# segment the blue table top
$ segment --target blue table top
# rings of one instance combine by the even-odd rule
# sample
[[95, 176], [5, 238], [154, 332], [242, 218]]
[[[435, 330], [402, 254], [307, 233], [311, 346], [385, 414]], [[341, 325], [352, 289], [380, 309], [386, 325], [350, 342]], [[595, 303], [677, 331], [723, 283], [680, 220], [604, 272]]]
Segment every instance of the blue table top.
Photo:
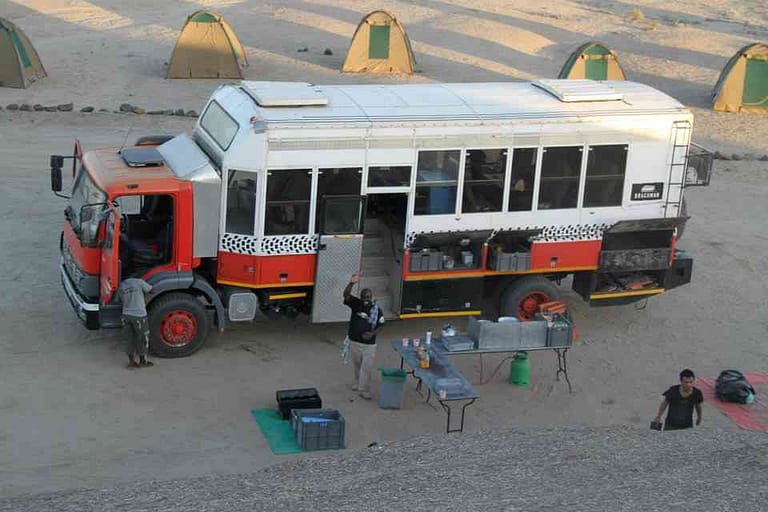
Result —
[[[464, 350], [460, 350], [448, 351], [442, 339], [438, 338], [433, 341], [432, 345], [434, 350], [442, 353], [446, 355], [462, 355], [492, 353], [504, 353], [523, 352], [564, 349], [571, 348], [568, 346], [564, 346], [550, 347], [550, 346], [526, 348], [522, 347], [508, 348], [476, 348]], [[469, 337], [460, 335], [464, 338], [468, 338]]]
[[422, 380], [431, 390], [439, 396], [440, 389], [446, 389], [446, 400], [457, 400], [479, 398], [479, 394], [473, 387], [469, 381], [451, 365], [446, 355], [445, 349], [440, 350], [433, 345], [430, 350], [430, 366], [427, 370], [420, 367], [416, 349], [411, 345], [403, 347], [402, 340], [391, 340], [391, 346], [401, 357], [406, 365], [412, 368], [415, 376]]

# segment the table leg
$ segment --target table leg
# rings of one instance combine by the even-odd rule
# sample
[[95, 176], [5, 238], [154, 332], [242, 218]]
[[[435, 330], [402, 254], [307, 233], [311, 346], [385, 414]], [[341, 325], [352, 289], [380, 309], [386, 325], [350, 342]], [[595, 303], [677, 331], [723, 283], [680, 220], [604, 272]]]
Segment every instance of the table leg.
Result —
[[457, 429], [451, 429], [451, 407], [443, 400], [439, 400], [439, 402], [442, 407], [446, 412], [447, 416], [446, 433], [463, 432], [464, 421], [466, 408], [474, 403], [477, 400], [474, 398], [462, 406], [460, 423], [460, 427]]
[[569, 394], [572, 394], [572, 387], [569, 378], [567, 370], [567, 360], [566, 355], [568, 348], [562, 349], [554, 349], [558, 357], [558, 369], [556, 375], [556, 380], [559, 381], [559, 377], [561, 373], [562, 373], [568, 386]]

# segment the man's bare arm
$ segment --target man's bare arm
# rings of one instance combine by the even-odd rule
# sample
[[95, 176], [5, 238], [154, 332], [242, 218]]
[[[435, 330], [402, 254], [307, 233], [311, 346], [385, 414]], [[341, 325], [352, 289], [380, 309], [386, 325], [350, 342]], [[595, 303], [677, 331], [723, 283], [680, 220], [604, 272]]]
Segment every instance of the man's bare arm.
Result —
[[359, 282], [359, 275], [358, 273], [354, 273], [351, 277], [350, 281], [346, 287], [345, 288], [343, 293], [343, 297], [345, 301], [351, 296], [351, 292], [354, 285]]
[[670, 403], [668, 401], [665, 397], [659, 407], [656, 417], [656, 421], [661, 421], [661, 418], [664, 412]]
[[701, 424], [702, 418], [702, 407], [700, 403], [695, 405], [695, 409], [697, 416], [696, 424], [697, 426]]

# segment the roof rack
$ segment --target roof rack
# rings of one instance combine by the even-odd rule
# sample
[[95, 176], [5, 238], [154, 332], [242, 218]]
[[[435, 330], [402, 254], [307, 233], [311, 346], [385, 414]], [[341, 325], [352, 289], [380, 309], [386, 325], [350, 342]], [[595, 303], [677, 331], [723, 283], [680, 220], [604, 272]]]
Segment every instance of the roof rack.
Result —
[[286, 107], [309, 106], [324, 106], [328, 104], [328, 99], [321, 91], [311, 84], [300, 82], [266, 82], [244, 81], [241, 84], [241, 89], [254, 99], [259, 106], [264, 107]]
[[607, 82], [584, 79], [539, 79], [531, 84], [549, 93], [564, 103], [598, 101], [612, 101], [623, 100], [623, 94], [615, 90], [611, 84]]

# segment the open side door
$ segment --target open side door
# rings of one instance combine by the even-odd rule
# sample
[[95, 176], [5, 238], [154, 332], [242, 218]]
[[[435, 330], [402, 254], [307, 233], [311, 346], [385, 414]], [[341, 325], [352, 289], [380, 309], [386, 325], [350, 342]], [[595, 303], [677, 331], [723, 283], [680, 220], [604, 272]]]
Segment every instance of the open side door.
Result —
[[119, 244], [120, 240], [121, 220], [120, 212], [112, 204], [108, 204], [109, 214], [106, 222], [104, 243], [101, 249], [100, 282], [100, 304], [105, 305], [111, 302], [115, 293], [119, 286], [120, 278]]
[[359, 271], [361, 263], [366, 196], [324, 196], [321, 201], [319, 213], [319, 243], [312, 309], [312, 323], [335, 322], [342, 322], [349, 319], [349, 310], [343, 303], [343, 292], [352, 273]]

